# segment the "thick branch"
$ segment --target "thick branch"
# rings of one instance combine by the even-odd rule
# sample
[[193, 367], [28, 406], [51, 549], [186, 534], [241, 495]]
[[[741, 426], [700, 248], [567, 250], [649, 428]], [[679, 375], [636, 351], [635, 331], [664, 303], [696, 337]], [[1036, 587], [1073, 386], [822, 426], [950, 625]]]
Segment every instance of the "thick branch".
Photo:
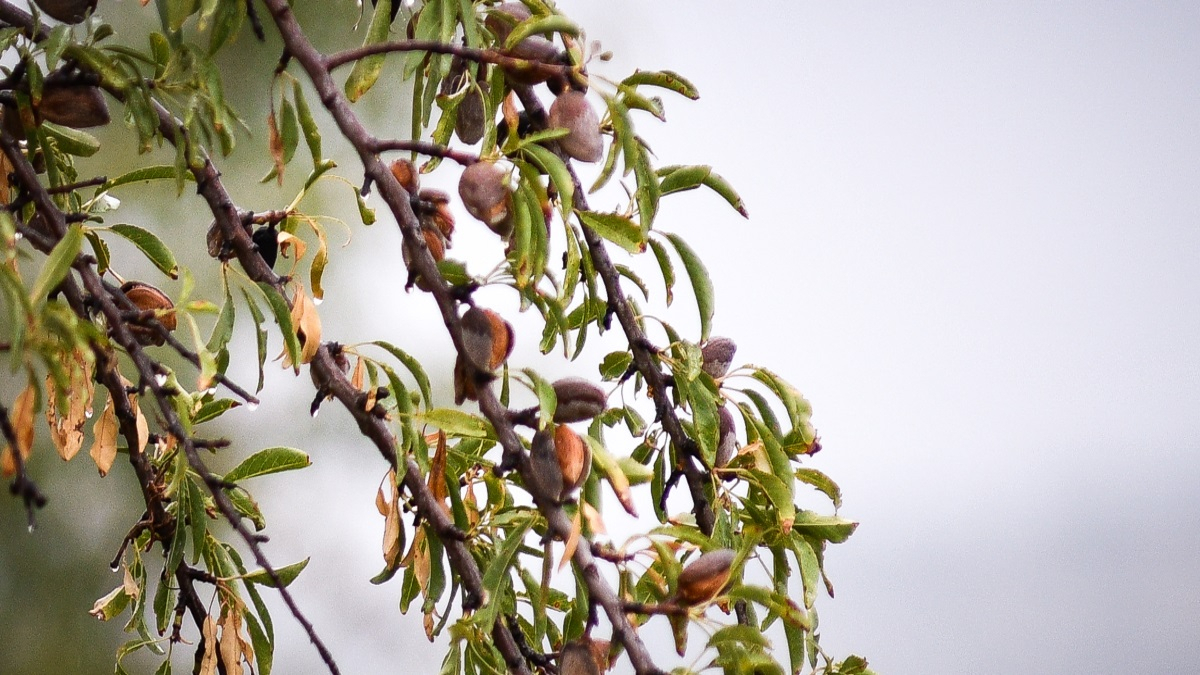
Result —
[[[381, 196], [398, 222], [407, 246], [413, 251], [412, 265], [421, 277], [430, 281], [430, 292], [436, 301], [456, 350], [461, 355], [465, 354], [456, 300], [442, 277], [419, 232], [420, 225], [411, 207], [409, 196], [383, 164], [375, 152], [378, 143], [366, 130], [351, 110], [348, 102], [330, 75], [327, 62], [310, 43], [297, 22], [286, 0], [263, 0], [269, 8], [290, 56], [298, 62], [311, 79], [322, 103], [331, 114], [343, 136], [356, 148], [368, 178], [379, 186]], [[623, 644], [637, 673], [644, 675], [662, 672], [653, 662], [648, 650], [625, 615], [616, 593], [602, 577], [588, 546], [578, 546], [573, 558], [588, 588], [590, 599], [604, 608], [613, 629], [613, 638]], [[477, 393], [480, 410], [492, 424], [504, 454], [502, 466], [515, 467], [528, 485], [533, 483], [529, 463], [521, 442], [508, 418], [508, 411], [501, 406], [490, 386], [480, 386]], [[552, 535], [565, 539], [571, 531], [571, 522], [560, 506], [534, 495], [536, 505], [545, 518]]]

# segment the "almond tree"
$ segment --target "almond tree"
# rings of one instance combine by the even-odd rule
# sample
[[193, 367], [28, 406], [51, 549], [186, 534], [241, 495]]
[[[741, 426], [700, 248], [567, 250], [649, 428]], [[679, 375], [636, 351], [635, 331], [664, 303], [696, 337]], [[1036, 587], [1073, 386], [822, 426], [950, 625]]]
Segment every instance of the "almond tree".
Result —
[[[164, 656], [159, 673], [171, 672], [173, 651], [188, 652], [197, 673], [270, 672], [276, 638], [262, 595], [277, 592], [333, 674], [337, 661], [287, 589], [305, 564], [273, 565], [264, 551], [265, 519], [243, 481], [302, 468], [311, 462], [300, 448], [274, 447], [251, 453], [221, 476], [207, 468], [211, 453], [233, 452], [230, 441], [206, 433], [206, 422], [258, 404], [272, 343], [281, 343], [283, 368], [308, 371], [314, 386], [313, 411], [335, 404], [356, 420], [363, 452], [373, 446], [388, 477], [378, 494], [385, 557], [376, 584], [399, 577], [402, 612], [418, 604], [428, 636], [450, 635], [443, 672], [599, 673], [623, 659], [639, 674], [694, 668], [742, 672], [868, 673], [861, 657], [834, 660], [819, 646], [815, 600], [822, 585], [833, 594], [822, 564], [826, 545], [847, 540], [857, 524], [837, 516], [841, 491], [807, 460], [821, 449], [807, 400], [771, 369], [737, 364], [734, 340], [711, 336], [715, 292], [700, 256], [657, 215], [660, 199], [704, 187], [729, 204], [731, 219], [748, 213], [734, 189], [710, 166], [663, 164], [651, 153], [637, 124], [663, 118], [664, 101], [699, 96], [687, 78], [670, 71], [606, 72], [607, 55], [551, 3], [450, 0], [373, 3], [356, 46], [328, 54], [317, 51], [286, 0], [159, 0], [154, 3], [36, 0], [33, 12], [0, 0], [0, 46], [11, 64], [0, 84], [2, 336], [15, 398], [0, 402], [1, 468], [33, 524], [49, 500], [26, 466], [36, 436], [46, 433], [64, 461], [86, 447], [100, 472], [133, 471], [146, 509], [117, 548], [125, 580], [91, 610], [101, 620], [121, 618], [132, 637], [115, 658], [145, 649]], [[325, 268], [346, 261], [328, 245], [322, 214], [308, 211], [305, 196], [320, 180], [341, 179], [324, 151], [334, 142], [352, 148], [362, 163], [353, 192], [364, 227], [379, 219], [399, 227], [409, 284], [389, 304], [434, 303], [456, 358], [453, 372], [427, 372], [397, 335], [354, 345], [328, 341], [318, 311]], [[201, 245], [151, 225], [104, 223], [117, 200], [137, 200], [137, 184], [173, 180], [182, 204], [208, 225], [205, 247], [221, 274], [221, 288], [197, 289], [171, 249]], [[235, 39], [262, 39], [269, 32], [283, 41], [278, 61], [243, 64], [275, 75], [266, 122], [243, 123], [213, 57]], [[301, 190], [266, 204], [237, 204], [220, 169], [243, 127], [270, 138], [270, 180], [307, 170]], [[412, 81], [409, 137], [381, 136], [353, 104], [386, 77]], [[588, 338], [612, 345], [591, 378], [544, 378], [536, 363], [509, 367], [514, 340], [527, 340], [577, 361]], [[120, 176], [79, 176], [76, 157], [127, 155], [160, 146], [174, 147], [174, 164], [147, 164]], [[660, 291], [669, 306], [684, 277], [695, 299], [700, 332], [685, 335], [641, 309]], [[163, 275], [185, 280], [175, 298], [146, 281], [125, 279], [108, 243], [125, 238]], [[704, 639], [702, 656], [682, 663], [647, 648], [637, 629], [647, 621], [669, 622], [681, 657], [689, 639]], [[258, 387], [242, 386], [225, 375], [230, 362], [256, 358], [230, 349], [236, 323], [255, 324]], [[603, 540], [605, 507], [643, 516], [643, 532], [623, 543]], [[117, 35], [104, 19], [107, 12], [155, 12], [160, 26], [148, 35]], [[467, 238], [491, 243], [491, 268], [451, 257], [452, 244]], [[132, 146], [102, 146], [87, 130], [121, 117]], [[459, 175], [457, 196], [421, 186], [421, 176], [437, 171]], [[523, 311], [539, 317], [541, 334], [518, 334], [504, 317]], [[485, 286], [511, 288], [507, 305], [484, 306], [475, 293]], [[598, 193], [623, 204], [611, 212], [588, 206]], [[434, 391], [452, 391], [456, 407], [435, 406]], [[784, 643], [773, 645], [763, 633], [780, 625]], [[318, 118], [338, 131], [322, 138]], [[571, 570], [551, 584], [556, 566]]]

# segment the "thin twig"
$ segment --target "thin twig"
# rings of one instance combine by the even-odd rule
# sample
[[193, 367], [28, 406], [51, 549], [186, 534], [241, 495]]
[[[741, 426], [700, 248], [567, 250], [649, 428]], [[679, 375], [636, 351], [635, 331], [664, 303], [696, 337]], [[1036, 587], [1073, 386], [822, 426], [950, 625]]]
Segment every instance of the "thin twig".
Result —
[[407, 40], [400, 42], [385, 42], [362, 46], [323, 57], [323, 64], [326, 70], [331, 71], [341, 66], [373, 55], [397, 52], [408, 52], [419, 51], [455, 55], [471, 61], [495, 64], [507, 70], [517, 71], [544, 79], [551, 77], [569, 77], [578, 70], [573, 66], [512, 57], [493, 50], [487, 50], [474, 48], [432, 40]]
[[381, 139], [375, 141], [371, 147], [372, 151], [378, 153], [389, 151], [407, 151], [429, 156], [450, 159], [465, 167], [475, 163], [479, 161], [479, 156], [455, 150], [430, 142], [422, 141], [391, 139]]
[[67, 193], [87, 187], [102, 185], [108, 181], [106, 176], [98, 176], [93, 178], [77, 182], [46, 189], [49, 194], [62, 194]]

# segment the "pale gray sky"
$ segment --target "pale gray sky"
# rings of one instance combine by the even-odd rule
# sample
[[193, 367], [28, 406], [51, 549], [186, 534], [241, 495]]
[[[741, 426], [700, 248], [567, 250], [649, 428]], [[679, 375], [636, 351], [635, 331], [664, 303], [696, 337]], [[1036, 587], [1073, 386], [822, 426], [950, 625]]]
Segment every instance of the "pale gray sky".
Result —
[[[773, 366], [809, 396], [826, 449], [811, 462], [837, 479], [846, 493], [842, 514], [863, 522], [854, 538], [829, 552], [828, 567], [839, 597], [819, 601], [825, 647], [835, 654], [861, 653], [882, 673], [1187, 672], [1200, 662], [1200, 582], [1195, 572], [1200, 546], [1200, 281], [1194, 267], [1200, 255], [1200, 7], [1192, 3], [737, 3], [623, 1], [562, 3], [616, 58], [593, 71], [619, 79], [635, 67], [676, 69], [695, 81], [704, 98], [694, 104], [666, 94], [668, 125], [640, 119], [640, 131], [664, 163], [711, 163], [743, 192], [753, 218], [743, 222], [709, 193], [668, 199], [657, 225], [685, 234], [708, 263], [718, 292], [717, 332], [737, 338], [740, 359]], [[301, 604], [319, 606], [317, 622], [347, 672], [375, 672], [441, 654], [421, 646], [420, 625], [396, 614], [397, 585], [377, 589], [365, 583], [377, 570], [378, 520], [370, 501], [381, 465], [364, 444], [339, 433], [346, 415], [268, 431], [274, 445], [289, 433], [324, 457], [288, 495], [267, 496], [278, 561], [316, 554], [308, 575], [339, 572], [349, 580], [327, 589], [297, 583]], [[346, 307], [353, 332], [419, 331], [420, 312], [388, 317], [366, 304]], [[362, 527], [339, 528], [336, 550], [312, 550], [310, 511], [288, 513], [298, 507], [341, 510], [327, 515]], [[395, 253], [394, 234], [377, 226], [351, 244], [365, 269]], [[306, 671], [316, 655], [299, 638], [279, 655], [279, 672]], [[364, 498], [337, 504], [311, 501], [333, 489]], [[672, 315], [686, 328], [692, 312], [682, 299]], [[280, 607], [276, 630], [296, 633]]]

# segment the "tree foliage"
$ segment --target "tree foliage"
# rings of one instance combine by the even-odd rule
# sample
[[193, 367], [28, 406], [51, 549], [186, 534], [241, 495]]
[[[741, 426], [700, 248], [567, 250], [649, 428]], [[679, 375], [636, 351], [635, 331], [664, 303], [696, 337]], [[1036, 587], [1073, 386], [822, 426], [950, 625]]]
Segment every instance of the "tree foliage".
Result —
[[[700, 253], [657, 216], [661, 199], [705, 187], [730, 206], [729, 218], [748, 215], [738, 193], [711, 167], [660, 163], [640, 130], [675, 100], [699, 97], [687, 78], [671, 71], [606, 72], [607, 55], [551, 3], [426, 0], [418, 5], [380, 0], [364, 10], [358, 47], [319, 53], [285, 0], [164, 0], [136, 3], [38, 0], [32, 14], [0, 0], [0, 47], [12, 65], [1, 80], [0, 300], [13, 399], [0, 402], [1, 470], [33, 520], [47, 500], [25, 463], [42, 433], [65, 461], [85, 448], [101, 473], [131, 470], [145, 507], [112, 565], [123, 569], [123, 583], [95, 602], [94, 617], [122, 622], [130, 637], [115, 659], [143, 649], [162, 656], [161, 674], [172, 671], [171, 653], [187, 650], [194, 673], [270, 673], [276, 637], [263, 595], [277, 592], [334, 673], [337, 662], [287, 590], [308, 562], [272, 565], [262, 546], [267, 520], [251, 493], [258, 477], [302, 469], [311, 463], [303, 449], [274, 446], [237, 457], [223, 476], [209, 469], [210, 454], [236, 452], [206, 424], [257, 405], [271, 357], [313, 380], [312, 415], [326, 404], [343, 408], [382, 458], [387, 476], [375, 500], [383, 520], [383, 567], [372, 583], [399, 585], [401, 611], [419, 613], [428, 636], [450, 635], [443, 672], [595, 673], [626, 657], [637, 673], [662, 672], [665, 655], [649, 651], [637, 628], [648, 620], [669, 622], [681, 657], [689, 640], [705, 640], [701, 658], [680, 667], [745, 672], [867, 673], [862, 658], [832, 659], [819, 646], [815, 600], [822, 587], [833, 593], [822, 563], [827, 545], [847, 540], [857, 524], [836, 514], [842, 499], [837, 484], [807, 461], [820, 449], [807, 399], [771, 369], [737, 363], [734, 341], [712, 335], [716, 294]], [[328, 219], [309, 208], [312, 186], [328, 180], [349, 182], [362, 223], [395, 222], [409, 284], [391, 303], [434, 303], [456, 362], [452, 372], [428, 371], [399, 334], [351, 345], [327, 341], [319, 310], [325, 270], [348, 261], [329, 247]], [[208, 227], [203, 245], [220, 273], [219, 288], [198, 288], [176, 251], [201, 245], [197, 231], [121, 221], [120, 199], [138, 200], [137, 186], [165, 180]], [[243, 64], [273, 74], [266, 123], [241, 120], [216, 56], [232, 42], [270, 33], [284, 44], [279, 61]], [[275, 201], [252, 209], [232, 199], [219, 165], [237, 149], [242, 129], [270, 139], [266, 181], [280, 185]], [[376, 136], [354, 104], [387, 77], [412, 83], [409, 138]], [[578, 362], [589, 339], [611, 347], [586, 378], [551, 379], [537, 363], [508, 363], [518, 339]], [[700, 331], [689, 335], [641, 308], [661, 292], [667, 306], [686, 282]], [[115, 241], [125, 240], [160, 274], [183, 282], [174, 297], [121, 271], [140, 267], [109, 252]], [[114, 166], [173, 148], [173, 163], [144, 162], [118, 176], [80, 176], [78, 158], [97, 156]], [[154, 12], [159, 25], [147, 34], [117, 36], [104, 19], [108, 12]], [[621, 543], [606, 539], [605, 508], [639, 517], [643, 531]], [[361, 160], [361, 178], [350, 180], [327, 156], [334, 144], [351, 148]], [[241, 386], [225, 374], [236, 359], [257, 362], [257, 386]], [[458, 196], [421, 186], [422, 174], [460, 174]], [[455, 259], [452, 244], [486, 240], [491, 259]], [[230, 340], [237, 325], [253, 325], [257, 350], [242, 354]], [[98, 141], [87, 128], [123, 123], [126, 142]], [[504, 316], [536, 315], [541, 334], [518, 334]], [[308, 173], [298, 192], [284, 191], [284, 175]], [[774, 647], [763, 632], [781, 625], [784, 644]], [[482, 288], [510, 290], [484, 306]]]

